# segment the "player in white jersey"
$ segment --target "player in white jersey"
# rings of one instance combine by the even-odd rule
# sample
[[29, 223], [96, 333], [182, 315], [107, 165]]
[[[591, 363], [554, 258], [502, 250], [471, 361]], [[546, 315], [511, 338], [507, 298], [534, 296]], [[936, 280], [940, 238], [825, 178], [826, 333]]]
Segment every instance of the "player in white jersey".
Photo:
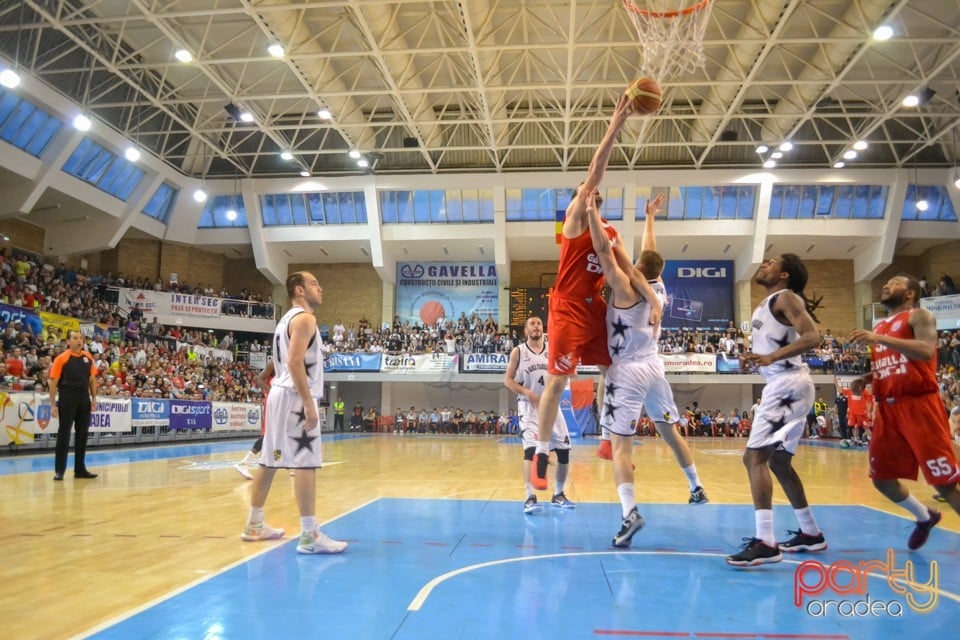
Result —
[[241, 537], [245, 541], [271, 540], [283, 537], [283, 529], [273, 529], [264, 523], [263, 509], [277, 468], [296, 469], [294, 491], [300, 515], [302, 528], [297, 551], [304, 554], [341, 553], [348, 545], [328, 537], [317, 528], [315, 513], [316, 486], [315, 472], [322, 462], [317, 400], [323, 396], [323, 367], [322, 342], [313, 311], [322, 301], [322, 289], [314, 276], [306, 271], [289, 275], [285, 284], [292, 307], [280, 320], [274, 333], [272, 358], [275, 375], [268, 395], [262, 460], [252, 484], [250, 516]]
[[[745, 365], [757, 368], [766, 381], [752, 426], [743, 459], [748, 474], [755, 511], [756, 536], [744, 539], [745, 544], [739, 553], [728, 556], [727, 563], [736, 566], [751, 566], [782, 561], [781, 551], [821, 551], [828, 547], [808, 504], [802, 482], [792, 465], [792, 458], [804, 429], [806, 416], [814, 402], [814, 385], [808, 369], [802, 362], [800, 355], [819, 345], [821, 339], [804, 292], [808, 277], [807, 268], [796, 254], [785, 254], [762, 263], [753, 279], [769, 293], [755, 310], [752, 319], [752, 349], [743, 358]], [[789, 541], [777, 544], [774, 534], [772, 503], [773, 486], [770, 471], [775, 475], [795, 511], [800, 527]]]
[[[520, 419], [520, 430], [524, 452], [523, 473], [527, 498], [524, 504], [524, 513], [533, 514], [541, 510], [531, 478], [532, 464], [536, 450], [538, 431], [538, 406], [545, 383], [548, 361], [548, 347], [544, 341], [542, 319], [530, 316], [525, 323], [525, 342], [512, 349], [503, 385], [518, 395], [518, 411]], [[557, 461], [555, 488], [550, 504], [563, 508], [574, 508], [575, 504], [565, 497], [564, 487], [569, 468], [570, 444], [569, 432], [562, 416], [558, 414], [549, 443], [549, 450], [556, 451]]]
[[[658, 350], [660, 321], [651, 322], [651, 306], [631, 285], [629, 277], [619, 266], [613, 255], [609, 240], [599, 234], [590, 234], [608, 285], [612, 291], [606, 317], [608, 342], [611, 364], [606, 373], [601, 421], [603, 428], [610, 432], [614, 467], [614, 475], [623, 515], [622, 527], [613, 540], [614, 546], [629, 547], [633, 535], [644, 525], [636, 506], [632, 460], [634, 423], [645, 407], [657, 430], [672, 449], [689, 481], [691, 492], [689, 502], [693, 504], [708, 502], [700, 481], [688, 447], [678, 434], [676, 426], [679, 416]], [[666, 304], [666, 292], [660, 277], [664, 264], [662, 256], [656, 251], [654, 220], [664, 200], [662, 194], [646, 205], [646, 220], [640, 260], [636, 267], [651, 286], [661, 305]], [[589, 210], [591, 229], [600, 224], [599, 215], [594, 208]]]

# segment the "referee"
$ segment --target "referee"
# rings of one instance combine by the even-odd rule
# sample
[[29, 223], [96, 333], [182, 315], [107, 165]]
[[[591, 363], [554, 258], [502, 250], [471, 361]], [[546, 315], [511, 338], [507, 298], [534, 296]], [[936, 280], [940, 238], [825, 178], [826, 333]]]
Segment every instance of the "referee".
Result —
[[55, 481], [62, 481], [66, 467], [71, 429], [76, 428], [74, 470], [74, 478], [96, 478], [97, 474], [87, 471], [85, 464], [85, 452], [91, 416], [91, 405], [96, 403], [97, 387], [97, 369], [92, 355], [82, 348], [84, 339], [80, 331], [71, 330], [68, 335], [68, 350], [62, 353], [53, 361], [49, 378], [52, 417], [59, 417], [59, 426], [55, 452]]

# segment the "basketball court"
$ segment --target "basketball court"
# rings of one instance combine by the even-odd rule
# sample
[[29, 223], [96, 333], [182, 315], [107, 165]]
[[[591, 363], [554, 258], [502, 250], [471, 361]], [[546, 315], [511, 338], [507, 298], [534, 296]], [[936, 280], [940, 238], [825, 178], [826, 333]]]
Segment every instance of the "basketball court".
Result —
[[[90, 452], [88, 463], [101, 474], [97, 481], [50, 483], [52, 455], [6, 459], [0, 462], [0, 513], [3, 543], [16, 559], [1, 568], [7, 632], [16, 637], [177, 638], [291, 637], [394, 638], [590, 637], [853, 638], [923, 637], [960, 625], [960, 580], [954, 570], [960, 551], [960, 521], [950, 509], [921, 552], [905, 550], [912, 524], [887, 505], [868, 483], [865, 450], [802, 445], [796, 462], [830, 546], [823, 554], [786, 555], [783, 563], [746, 570], [731, 569], [723, 560], [754, 532], [745, 473], [739, 461], [743, 439], [694, 439], [690, 442], [711, 501], [708, 505], [687, 505], [687, 486], [668, 449], [661, 441], [644, 437], [635, 448], [638, 501], [647, 524], [627, 551], [610, 546], [620, 518], [610, 463], [594, 457], [594, 440], [575, 445], [566, 494], [578, 504], [572, 511], [548, 506], [538, 515], [523, 515], [519, 444], [515, 438], [387, 435], [328, 436], [324, 446], [328, 462], [318, 476], [318, 514], [328, 535], [351, 543], [343, 556], [301, 556], [295, 552], [298, 523], [290, 478], [279, 472], [265, 512], [268, 523], [288, 531], [277, 543], [244, 543], [238, 538], [248, 511], [249, 486], [232, 467], [249, 443], [235, 442]], [[778, 535], [797, 524], [778, 488], [774, 510]], [[933, 506], [930, 488], [911, 482], [916, 495]], [[793, 604], [800, 584], [803, 605]]]

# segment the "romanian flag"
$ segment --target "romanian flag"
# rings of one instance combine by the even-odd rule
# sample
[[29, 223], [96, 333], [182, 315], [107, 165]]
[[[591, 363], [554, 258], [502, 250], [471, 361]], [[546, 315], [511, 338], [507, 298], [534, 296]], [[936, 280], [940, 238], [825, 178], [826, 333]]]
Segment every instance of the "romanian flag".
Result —
[[565, 210], [561, 210], [557, 209], [555, 213], [555, 241], [557, 245], [560, 245], [562, 241], [562, 228], [565, 217]]

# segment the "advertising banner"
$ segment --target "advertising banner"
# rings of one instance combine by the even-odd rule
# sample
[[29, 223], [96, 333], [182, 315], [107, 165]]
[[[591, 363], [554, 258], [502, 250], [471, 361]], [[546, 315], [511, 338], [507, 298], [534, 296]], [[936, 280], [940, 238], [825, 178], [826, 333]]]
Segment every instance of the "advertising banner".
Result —
[[412, 324], [435, 326], [440, 318], [455, 320], [464, 312], [467, 316], [477, 312], [483, 320], [492, 315], [494, 320], [499, 321], [499, 280], [494, 262], [406, 262], [397, 264], [397, 276], [395, 308], [401, 322], [408, 321]]
[[227, 350], [210, 347], [203, 345], [180, 342], [176, 342], [176, 348], [178, 352], [181, 349], [188, 349], [192, 347], [194, 352], [201, 358], [205, 358], [209, 357], [222, 362], [233, 362], [233, 353]]
[[456, 372], [458, 359], [457, 355], [449, 355], [441, 353], [413, 355], [383, 355], [382, 360], [381, 372], [389, 374], [431, 374]]
[[706, 330], [725, 329], [734, 317], [734, 261], [715, 261], [691, 260], [687, 261], [667, 261], [662, 275], [668, 296], [668, 304], [664, 311], [662, 325], [666, 329], [695, 328]]
[[169, 424], [170, 417], [169, 400], [158, 398], [132, 398], [132, 424], [135, 426], [164, 426]]
[[209, 430], [212, 426], [211, 403], [207, 402], [180, 400], [170, 400], [170, 428], [174, 430], [181, 429], [200, 429]]
[[509, 355], [501, 353], [486, 354], [478, 353], [461, 354], [462, 362], [461, 370], [464, 372], [479, 372], [502, 373], [506, 372], [509, 364]]
[[256, 352], [248, 352], [248, 363], [250, 367], [259, 371], [262, 371], [266, 368], [268, 357], [266, 353], [261, 351]]
[[[132, 404], [130, 398], [107, 397], [97, 397], [97, 402], [91, 414], [90, 427], [90, 432], [132, 432]], [[56, 434], [59, 428], [59, 419], [51, 415], [49, 425], [44, 431]], [[41, 405], [49, 403], [49, 394], [36, 394]]]
[[334, 353], [324, 356], [324, 372], [361, 371], [376, 372], [381, 370], [381, 354], [377, 353]]
[[242, 431], [259, 429], [261, 425], [262, 408], [258, 405], [235, 403], [213, 402], [212, 407], [212, 431]]
[[171, 316], [209, 318], [215, 319], [220, 317], [221, 303], [220, 298], [168, 292], [161, 292], [120, 288], [118, 306], [128, 312], [138, 305], [146, 318], [157, 316], [163, 324], [167, 324], [162, 318]]
[[740, 362], [739, 357], [733, 356], [728, 356], [723, 352], [716, 357], [716, 371], [719, 373], [743, 373], [740, 368]]
[[664, 363], [667, 373], [696, 372], [701, 372], [712, 373], [716, 371], [716, 356], [713, 354], [702, 354], [683, 353], [679, 354], [659, 354]]
[[[49, 396], [44, 394], [45, 398], [41, 401], [34, 392], [10, 392], [0, 391], [0, 441], [0, 445], [15, 444], [20, 445], [34, 442], [34, 433], [49, 432], [50, 412]], [[56, 427], [51, 431], [56, 434]]]
[[957, 329], [960, 325], [960, 294], [954, 295], [920, 298], [920, 306], [932, 312], [935, 317], [938, 330]]
[[69, 331], [75, 330], [78, 331], [81, 329], [79, 319], [69, 317], [44, 311], [40, 311], [39, 315], [44, 327], [48, 333], [61, 338], [66, 338]]

